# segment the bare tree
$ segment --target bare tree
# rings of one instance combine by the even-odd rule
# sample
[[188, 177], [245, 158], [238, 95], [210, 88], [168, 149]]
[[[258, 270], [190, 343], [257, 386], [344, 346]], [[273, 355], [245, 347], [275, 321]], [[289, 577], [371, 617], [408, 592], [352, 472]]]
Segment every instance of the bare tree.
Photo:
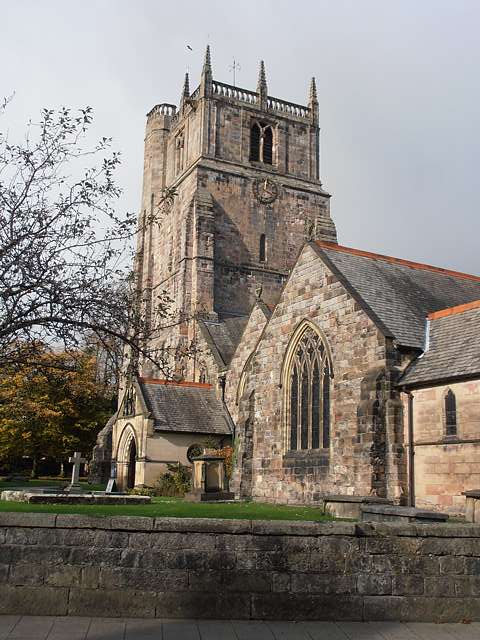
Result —
[[[150, 359], [162, 370], [168, 367], [168, 355], [150, 350], [151, 337], [178, 320], [166, 292], [156, 292], [155, 321], [145, 319], [140, 302], [142, 295], [131, 273], [133, 239], [138, 230], [135, 214], [118, 215], [115, 210], [121, 191], [113, 178], [120, 161], [119, 154], [110, 150], [110, 138], [103, 138], [93, 147], [85, 148], [86, 136], [92, 121], [92, 110], [88, 107], [74, 114], [70, 109], [43, 110], [39, 123], [30, 123], [24, 140], [20, 143], [10, 142], [8, 135], [0, 133], [0, 366], [35, 359], [39, 346], [75, 350], [93, 339], [108, 352], [118, 353], [120, 345], [128, 350], [133, 367], [140, 357]], [[173, 198], [172, 192], [166, 192], [161, 198]], [[0, 113], [5, 111], [8, 99], [0, 107]], [[153, 218], [141, 224], [155, 224]]]

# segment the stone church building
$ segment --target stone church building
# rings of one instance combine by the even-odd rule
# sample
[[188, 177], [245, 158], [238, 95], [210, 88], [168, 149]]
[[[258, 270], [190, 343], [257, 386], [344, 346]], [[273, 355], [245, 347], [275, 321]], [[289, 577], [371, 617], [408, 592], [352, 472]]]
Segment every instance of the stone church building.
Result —
[[[141, 376], [122, 390], [112, 432], [112, 458], [119, 486], [152, 485], [169, 461], [187, 463], [196, 447], [212, 438], [220, 444], [234, 442], [236, 463], [231, 485], [239, 497], [286, 503], [314, 503], [331, 494], [375, 495], [459, 513], [464, 507], [463, 490], [480, 488], [480, 277], [345, 247], [337, 243], [336, 227], [330, 215], [330, 196], [320, 182], [319, 113], [315, 82], [312, 78], [306, 106], [269, 96], [263, 61], [255, 92], [214, 80], [208, 47], [199, 86], [191, 93], [187, 75], [179, 105], [158, 104], [147, 115], [141, 222], [153, 215], [166, 187], [175, 191], [172, 201], [164, 201], [154, 222], [143, 224], [137, 250], [136, 271], [145, 317], [155, 313], [156, 291], [163, 290], [173, 301], [181, 320], [158, 338], [151, 348], [175, 347], [175, 376], [167, 381], [149, 362], [142, 363]], [[195, 356], [182, 358], [182, 347], [195, 344]]]

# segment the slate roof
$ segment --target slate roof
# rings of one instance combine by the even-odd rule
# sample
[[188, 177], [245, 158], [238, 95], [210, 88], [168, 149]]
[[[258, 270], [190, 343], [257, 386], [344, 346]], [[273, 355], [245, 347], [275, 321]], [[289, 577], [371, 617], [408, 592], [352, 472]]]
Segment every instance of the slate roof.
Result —
[[399, 383], [413, 386], [442, 380], [460, 378], [480, 377], [480, 299], [475, 302], [431, 314], [428, 319], [428, 346], [424, 354], [413, 362], [402, 377]]
[[394, 338], [400, 346], [424, 350], [425, 346], [426, 317], [428, 313], [480, 299], [480, 277], [470, 275], [341, 246], [329, 242], [319, 241], [312, 245], [325, 263], [386, 336]]
[[181, 383], [143, 378], [139, 378], [139, 385], [147, 407], [153, 417], [155, 430], [162, 431], [225, 435], [230, 435], [232, 431], [232, 423], [224, 403], [218, 399], [212, 386], [207, 384], [185, 382]]
[[218, 321], [200, 320], [199, 323], [204, 337], [212, 348], [213, 353], [221, 367], [225, 367], [229, 365], [240, 340], [248, 320], [248, 316], [238, 316], [219, 319]]

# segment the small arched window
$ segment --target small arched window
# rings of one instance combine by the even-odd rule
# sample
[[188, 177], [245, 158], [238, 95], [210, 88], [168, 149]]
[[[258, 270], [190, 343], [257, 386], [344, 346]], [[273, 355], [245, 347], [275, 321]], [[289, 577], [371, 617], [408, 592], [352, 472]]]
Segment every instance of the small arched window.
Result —
[[263, 131], [263, 157], [262, 159], [264, 163], [272, 164], [273, 152], [273, 134], [271, 126], [266, 126]]
[[457, 436], [457, 423], [456, 400], [455, 395], [450, 388], [445, 395], [445, 416], [446, 432], [445, 432], [447, 436]]
[[260, 161], [260, 148], [261, 132], [260, 127], [258, 123], [254, 123], [251, 128], [250, 143], [250, 161]]
[[288, 410], [287, 414], [288, 448], [293, 451], [298, 450], [329, 448], [330, 444], [330, 398], [331, 368], [325, 347], [320, 336], [312, 327], [308, 326], [301, 334], [295, 347], [287, 376]]
[[266, 238], [265, 234], [261, 234], [259, 244], [259, 261], [261, 262], [265, 262], [266, 260]]

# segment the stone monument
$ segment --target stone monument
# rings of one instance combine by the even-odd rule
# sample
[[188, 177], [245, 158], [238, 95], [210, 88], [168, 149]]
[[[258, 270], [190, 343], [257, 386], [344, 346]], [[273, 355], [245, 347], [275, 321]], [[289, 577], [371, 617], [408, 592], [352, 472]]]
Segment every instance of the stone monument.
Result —
[[212, 454], [204, 454], [193, 459], [193, 465], [192, 491], [185, 495], [185, 500], [195, 502], [233, 500], [235, 495], [228, 488], [228, 480], [226, 476], [225, 460], [223, 456]]
[[82, 490], [82, 489], [79, 483], [80, 471], [80, 467], [82, 463], [86, 463], [88, 461], [84, 458], [83, 458], [80, 452], [74, 452], [73, 456], [69, 458], [69, 462], [73, 463], [71, 484], [66, 487], [66, 491], [72, 491], [77, 492]]

